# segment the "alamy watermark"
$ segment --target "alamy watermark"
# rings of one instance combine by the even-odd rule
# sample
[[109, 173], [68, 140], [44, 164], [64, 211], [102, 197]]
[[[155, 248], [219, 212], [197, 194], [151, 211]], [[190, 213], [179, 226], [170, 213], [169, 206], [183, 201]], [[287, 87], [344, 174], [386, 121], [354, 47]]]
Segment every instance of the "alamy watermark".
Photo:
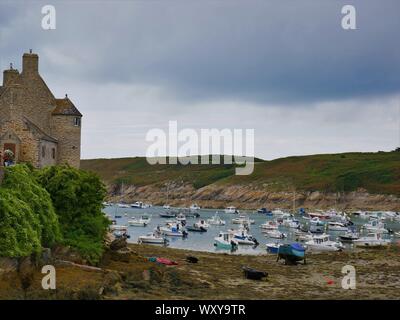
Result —
[[178, 164], [178, 162], [183, 165], [192, 164], [221, 164], [221, 158], [223, 158], [223, 164], [234, 164], [239, 166], [235, 168], [236, 175], [250, 175], [254, 169], [254, 129], [218, 129], [214, 128], [210, 129], [200, 129], [199, 132], [193, 129], [187, 128], [179, 130], [177, 121], [169, 121], [168, 126], [168, 132], [158, 128], [154, 128], [148, 131], [146, 137], [146, 141], [151, 143], [147, 149], [146, 154], [147, 162], [152, 165], [159, 164], [170, 164]]

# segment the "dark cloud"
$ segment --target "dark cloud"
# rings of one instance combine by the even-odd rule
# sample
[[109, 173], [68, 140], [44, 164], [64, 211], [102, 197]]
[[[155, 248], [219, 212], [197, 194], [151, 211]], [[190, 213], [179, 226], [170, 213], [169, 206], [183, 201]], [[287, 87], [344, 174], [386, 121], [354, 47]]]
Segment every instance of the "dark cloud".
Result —
[[[8, 18], [1, 23], [3, 27], [12, 22], [12, 13], [19, 16], [22, 26], [5, 30], [14, 34], [2, 48], [7, 48], [7, 57], [13, 53], [19, 58], [22, 48], [33, 47], [54, 57], [54, 63], [60, 62], [55, 69], [64, 76], [78, 77], [91, 82], [106, 83], [128, 83], [161, 86], [177, 98], [192, 101], [228, 99], [291, 105], [368, 96], [381, 96], [400, 92], [400, 44], [397, 38], [400, 27], [400, 3], [396, 0], [376, 1], [351, 1], [357, 10], [357, 30], [347, 32], [341, 28], [341, 8], [347, 1], [275, 1], [223, 1], [108, 2], [104, 1], [70, 2], [56, 2], [57, 16], [57, 31], [44, 31], [40, 29], [40, 8], [45, 2], [34, 2], [16, 11], [2, 5], [1, 15]], [[46, 72], [53, 72], [48, 63]], [[63, 57], [70, 62], [65, 64]]]

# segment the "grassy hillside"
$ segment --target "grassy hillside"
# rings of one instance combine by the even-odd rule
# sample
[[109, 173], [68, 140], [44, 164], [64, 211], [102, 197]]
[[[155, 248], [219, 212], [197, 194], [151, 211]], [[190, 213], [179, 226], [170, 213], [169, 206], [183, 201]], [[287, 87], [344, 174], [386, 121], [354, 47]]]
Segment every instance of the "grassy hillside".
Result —
[[81, 168], [98, 173], [105, 182], [111, 184], [119, 184], [123, 182], [127, 184], [142, 185], [156, 184], [162, 186], [170, 181], [191, 183], [196, 189], [213, 183], [230, 185], [239, 184], [251, 184], [259, 188], [265, 188], [271, 190], [291, 190], [295, 187], [298, 190], [342, 192], [355, 190], [362, 187], [372, 193], [400, 195], [400, 152], [379, 152], [377, 153], [351, 153], [302, 156], [283, 158], [270, 161], [257, 160], [253, 174], [246, 176], [235, 176], [235, 165], [149, 165], [145, 158], [100, 159], [90, 160], [82, 160]]

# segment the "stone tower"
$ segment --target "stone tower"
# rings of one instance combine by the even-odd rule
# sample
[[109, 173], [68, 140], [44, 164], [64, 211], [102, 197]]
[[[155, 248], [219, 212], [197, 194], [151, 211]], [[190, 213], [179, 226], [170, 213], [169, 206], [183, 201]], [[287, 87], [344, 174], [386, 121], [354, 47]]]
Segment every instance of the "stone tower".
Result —
[[36, 167], [41, 167], [58, 164], [67, 164], [79, 168], [80, 164], [81, 140], [81, 121], [82, 115], [68, 97], [61, 99], [55, 98], [39, 73], [39, 56], [31, 51], [23, 55], [21, 73], [10, 64], [10, 69], [3, 71], [3, 84], [0, 88], [0, 166], [8, 163], [5, 154], [14, 153], [13, 162], [30, 162]]

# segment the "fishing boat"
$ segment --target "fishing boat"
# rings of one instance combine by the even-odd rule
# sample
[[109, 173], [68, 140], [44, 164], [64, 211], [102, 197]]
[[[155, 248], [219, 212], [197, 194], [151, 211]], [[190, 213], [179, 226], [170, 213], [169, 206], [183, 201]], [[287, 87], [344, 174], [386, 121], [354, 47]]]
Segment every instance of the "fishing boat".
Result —
[[287, 235], [286, 234], [281, 232], [277, 230], [271, 230], [269, 231], [265, 231], [265, 236], [270, 237], [268, 238], [283, 239], [287, 237]]
[[277, 254], [280, 246], [282, 245], [278, 243], [267, 243], [266, 245], [266, 249], [268, 253], [275, 254]]
[[200, 210], [202, 208], [195, 203], [193, 204], [189, 207], [189, 210], [193, 212], [194, 211]]
[[148, 217], [147, 216], [143, 216], [139, 218], [135, 218], [128, 221], [129, 226], [131, 226], [146, 227], [149, 223], [150, 221]]
[[159, 244], [166, 244], [170, 241], [169, 240], [156, 233], [152, 232], [154, 233], [149, 233], [146, 235], [140, 236], [138, 237], [138, 241], [139, 245], [140, 243]]
[[300, 226], [300, 222], [297, 220], [293, 218], [290, 218], [283, 220], [282, 225], [285, 227], [289, 228], [298, 229]]
[[265, 230], [276, 230], [278, 229], [278, 225], [277, 222], [273, 221], [269, 221], [265, 222], [266, 223], [260, 225], [261, 228]]
[[190, 232], [207, 232], [207, 229], [201, 226], [198, 226], [195, 224], [191, 226], [186, 226], [186, 230]]
[[366, 248], [371, 247], [380, 247], [389, 245], [392, 241], [389, 239], [383, 239], [381, 233], [369, 233], [368, 235], [364, 237], [360, 237], [359, 239], [353, 240], [353, 243], [358, 247], [362, 247]]
[[304, 261], [304, 265], [306, 262], [306, 256], [305, 254], [306, 248], [299, 243], [293, 243], [291, 244], [283, 244], [279, 246], [278, 251], [278, 255], [277, 260], [278, 262], [281, 258], [285, 260], [285, 264], [293, 264], [299, 261]]
[[324, 222], [320, 220], [321, 219], [317, 217], [313, 217], [309, 222], [309, 231], [313, 233], [321, 233], [325, 232], [325, 227], [326, 227]]
[[352, 231], [348, 231], [344, 234], [339, 236], [340, 241], [344, 242], [348, 242], [350, 243], [354, 241], [354, 240], [358, 240], [360, 238], [358, 233]]
[[163, 218], [175, 218], [176, 216], [177, 215], [173, 212], [167, 212], [169, 211], [161, 213], [158, 215]]
[[225, 220], [223, 220], [217, 215], [219, 214], [215, 214], [213, 217], [207, 220], [207, 223], [211, 225], [217, 225], [222, 226], [226, 224]]
[[238, 248], [238, 241], [235, 239], [234, 238], [233, 234], [228, 232], [220, 232], [218, 236], [214, 238], [214, 245], [218, 248], [225, 249], [234, 250]]
[[317, 252], [328, 251], [339, 251], [343, 249], [344, 248], [342, 243], [335, 241], [331, 241], [328, 234], [322, 234], [320, 235], [314, 235], [312, 240], [305, 242], [306, 248], [311, 251]]
[[136, 201], [135, 203], [131, 204], [131, 208], [137, 209], [141, 209], [148, 208], [152, 205], [148, 204], [146, 204], [140, 201]]
[[194, 224], [195, 228], [196, 227], [202, 228], [206, 230], [209, 228], [209, 224], [204, 220], [200, 220], [195, 223]]
[[162, 234], [166, 236], [181, 237], [185, 237], [188, 235], [186, 231], [181, 227], [179, 225], [170, 226], [166, 226], [162, 227], [159, 229], [161, 233]]
[[386, 229], [384, 223], [377, 219], [373, 219], [368, 223], [363, 225], [361, 228], [372, 233], [383, 233], [385, 234], [390, 232], [390, 230]]
[[186, 222], [186, 217], [183, 213], [179, 213], [176, 217], [176, 220], [180, 222]]
[[268, 275], [268, 273], [244, 266], [242, 269], [246, 278], [248, 279], [255, 280], [261, 280], [262, 278], [266, 278]]
[[344, 224], [340, 222], [339, 222], [332, 221], [328, 223], [328, 229], [331, 231], [347, 231], [348, 229], [348, 227]]
[[235, 240], [237, 240], [238, 244], [241, 245], [257, 245], [259, 244], [257, 240], [252, 235], [248, 234], [248, 232], [246, 228], [242, 226], [237, 230], [235, 230], [231, 229], [227, 231], [230, 232], [233, 234]]
[[226, 208], [225, 209], [225, 213], [232, 214], [237, 214], [240, 212], [235, 208], [237, 207], [230, 206]]
[[248, 225], [253, 224], [256, 222], [248, 217], [249, 216], [243, 215], [239, 215], [239, 217], [235, 218], [233, 218], [231, 222], [234, 224], [246, 224]]

